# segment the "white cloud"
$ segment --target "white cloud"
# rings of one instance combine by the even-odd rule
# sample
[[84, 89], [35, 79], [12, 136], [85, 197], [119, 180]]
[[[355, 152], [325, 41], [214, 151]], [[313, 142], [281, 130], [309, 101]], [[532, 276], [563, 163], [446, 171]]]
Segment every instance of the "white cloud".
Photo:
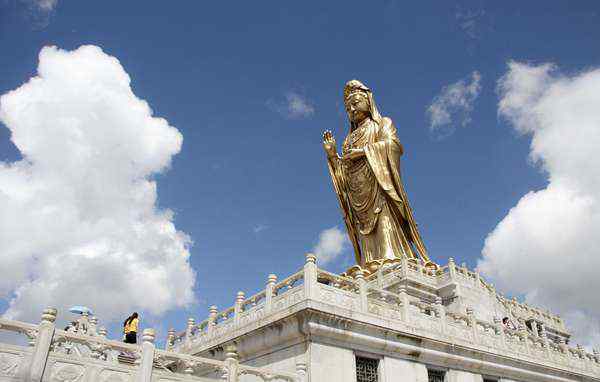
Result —
[[574, 331], [575, 341], [588, 346], [593, 344], [600, 345], [600, 291], [600, 250], [597, 243], [600, 236], [600, 158], [597, 154], [600, 140], [600, 69], [590, 70], [571, 76], [561, 75], [552, 64], [534, 66], [510, 61], [508, 73], [499, 80], [499, 115], [507, 120], [518, 132], [531, 135], [530, 159], [548, 174], [549, 183], [544, 189], [527, 193], [509, 212], [486, 239], [479, 268], [505, 290], [516, 294], [523, 293], [529, 302], [549, 308], [563, 315]]
[[157, 209], [157, 186], [152, 176], [167, 169], [173, 156], [181, 150], [182, 135], [164, 119], [154, 117], [148, 104], [134, 95], [130, 86], [130, 78], [118, 61], [95, 46], [83, 46], [72, 52], [51, 47], [42, 48], [39, 57], [38, 75], [20, 87], [0, 97], [0, 120], [10, 129], [12, 140], [24, 159], [11, 163], [0, 163], [0, 262], [3, 266], [0, 281], [0, 297], [11, 300], [5, 316], [24, 319], [37, 319], [44, 306], [55, 306], [64, 311], [71, 304], [89, 305], [104, 321], [120, 319], [135, 309], [157, 314], [192, 302], [195, 275], [189, 264], [189, 237], [175, 228], [171, 211]]
[[257, 234], [269, 228], [271, 228], [267, 225], [263, 224], [259, 224], [253, 227], [253, 231], [256, 235]]
[[469, 9], [465, 10], [458, 8], [455, 13], [455, 17], [460, 27], [469, 39], [473, 40], [477, 40], [481, 39], [482, 30], [482, 19], [486, 14], [485, 10], [481, 9], [477, 10], [471, 10]]
[[454, 132], [456, 124], [465, 127], [471, 122], [470, 114], [473, 109], [473, 105], [480, 92], [481, 88], [480, 82], [481, 76], [479, 72], [475, 71], [470, 75], [470, 82], [468, 82], [469, 78], [462, 79], [450, 85], [443, 87], [440, 93], [433, 99], [432, 104], [428, 107], [426, 112], [430, 120], [429, 130], [441, 138], [446, 137]]
[[311, 101], [304, 96], [294, 91], [289, 91], [283, 95], [285, 99], [281, 101], [276, 101], [271, 99], [267, 101], [267, 106], [273, 110], [279, 113], [286, 118], [293, 119], [307, 118], [315, 114], [315, 109]]
[[49, 11], [53, 10], [56, 6], [58, 2], [58, 0], [33, 0], [32, 3], [37, 6], [40, 10], [45, 11]]
[[337, 227], [331, 227], [333, 228], [326, 229], [320, 232], [317, 245], [313, 248], [313, 252], [317, 256], [319, 263], [324, 264], [330, 263], [334, 260], [348, 248], [350, 243], [346, 233]]

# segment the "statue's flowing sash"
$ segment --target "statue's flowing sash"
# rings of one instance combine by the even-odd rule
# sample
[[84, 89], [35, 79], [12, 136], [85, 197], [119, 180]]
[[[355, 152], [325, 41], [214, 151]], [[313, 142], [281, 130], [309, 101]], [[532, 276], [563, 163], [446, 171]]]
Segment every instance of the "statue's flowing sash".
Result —
[[355, 219], [353, 217], [348, 198], [348, 194], [343, 172], [341, 168], [341, 163], [339, 163], [339, 158], [328, 159], [328, 167], [337, 197], [344, 216], [344, 220], [349, 237], [354, 249], [356, 263], [360, 265], [362, 256], [359, 237], [356, 231]]

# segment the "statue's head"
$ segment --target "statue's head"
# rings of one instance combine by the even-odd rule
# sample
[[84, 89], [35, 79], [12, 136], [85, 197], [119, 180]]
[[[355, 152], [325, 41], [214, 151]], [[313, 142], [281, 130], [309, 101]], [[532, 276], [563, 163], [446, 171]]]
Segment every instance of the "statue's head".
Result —
[[344, 88], [344, 103], [351, 125], [356, 126], [366, 118], [370, 117], [378, 123], [380, 122], [381, 118], [374, 102], [371, 90], [358, 80], [352, 80], [347, 82]]

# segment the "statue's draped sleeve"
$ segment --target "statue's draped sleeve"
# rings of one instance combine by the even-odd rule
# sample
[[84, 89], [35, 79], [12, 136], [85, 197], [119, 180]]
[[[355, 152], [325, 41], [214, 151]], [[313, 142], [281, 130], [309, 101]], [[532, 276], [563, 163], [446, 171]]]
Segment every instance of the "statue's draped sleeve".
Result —
[[400, 157], [403, 153], [403, 149], [396, 135], [396, 129], [390, 118], [382, 118], [380, 133], [375, 142], [367, 144], [364, 149], [367, 160], [379, 184], [386, 194], [394, 203], [397, 212], [406, 223], [410, 240], [414, 245], [421, 257], [426, 262], [430, 262], [427, 252], [417, 227], [402, 181], [399, 170], [400, 166]]
[[341, 167], [341, 159], [337, 157], [332, 158], [328, 158], [328, 166], [330, 174], [338, 200], [344, 216], [344, 220], [349, 237], [353, 245], [357, 265], [361, 263], [361, 250], [359, 237], [356, 231], [356, 223], [351, 210], [348, 197], [347, 185], [343, 171]]

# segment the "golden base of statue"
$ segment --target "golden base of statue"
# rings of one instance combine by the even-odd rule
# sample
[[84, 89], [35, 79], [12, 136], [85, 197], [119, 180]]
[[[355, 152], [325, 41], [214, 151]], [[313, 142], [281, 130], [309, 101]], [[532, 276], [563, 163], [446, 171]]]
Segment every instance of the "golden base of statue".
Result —
[[[402, 263], [402, 258], [393, 258], [395, 259], [374, 260], [366, 263], [364, 267], [357, 265], [348, 268], [341, 276], [355, 278], [356, 275], [360, 270], [365, 278], [377, 272], [380, 268]], [[420, 267], [426, 272], [435, 272], [439, 269], [438, 265], [432, 262], [424, 263], [417, 259], [407, 259], [406, 266], [416, 269]]]

